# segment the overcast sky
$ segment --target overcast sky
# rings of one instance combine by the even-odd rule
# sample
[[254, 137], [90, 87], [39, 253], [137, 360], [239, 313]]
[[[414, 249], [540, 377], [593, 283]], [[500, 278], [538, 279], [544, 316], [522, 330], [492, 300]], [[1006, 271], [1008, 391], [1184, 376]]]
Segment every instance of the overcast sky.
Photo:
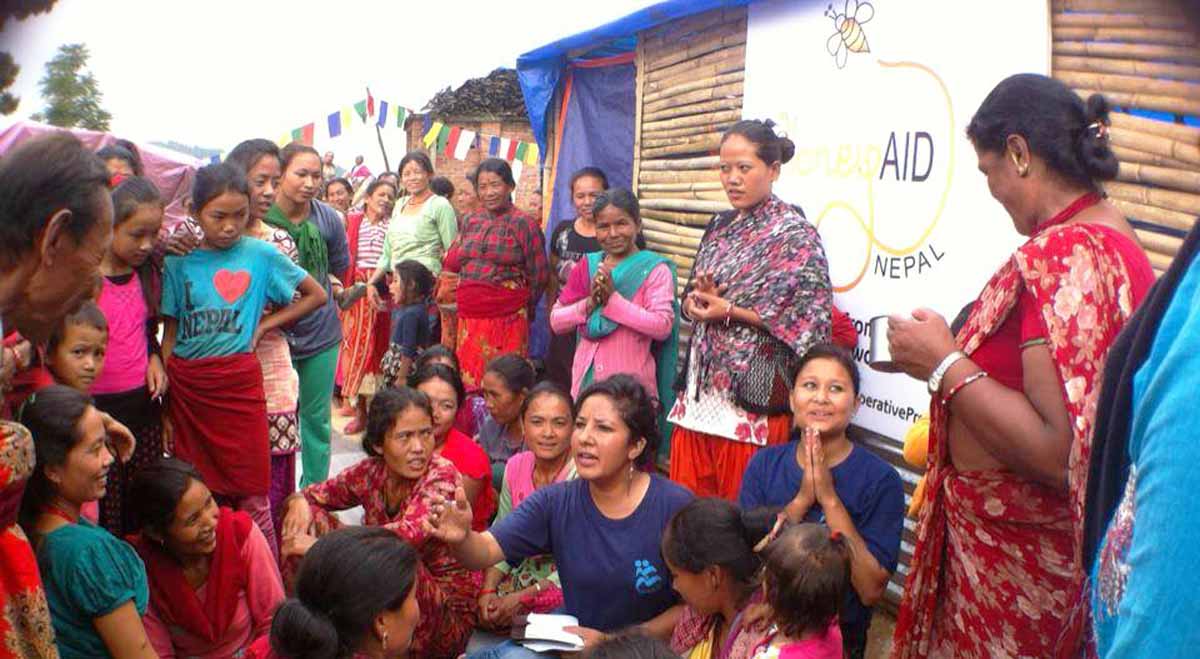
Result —
[[[374, 130], [357, 124], [348, 134], [329, 144], [325, 116], [364, 97], [367, 84], [376, 98], [418, 109], [439, 90], [503, 66], [514, 67], [518, 55], [558, 39], [597, 26], [654, 3], [650, 0], [612, 0], [585, 3], [574, 0], [463, 0], [363, 2], [310, 2], [306, 0], [59, 0], [50, 13], [19, 22], [9, 21], [0, 35], [0, 49], [11, 51], [21, 69], [13, 91], [22, 98], [17, 114], [0, 118], [0, 127], [43, 108], [38, 85], [46, 63], [63, 43], [83, 42], [91, 51], [90, 69], [98, 79], [114, 133], [138, 141], [172, 139], [193, 145], [227, 150], [245, 137], [275, 138], [308, 122], [316, 122], [317, 147], [337, 150], [340, 165], [360, 151], [376, 162], [379, 153]], [[398, 129], [384, 131], [393, 168], [404, 147]]]

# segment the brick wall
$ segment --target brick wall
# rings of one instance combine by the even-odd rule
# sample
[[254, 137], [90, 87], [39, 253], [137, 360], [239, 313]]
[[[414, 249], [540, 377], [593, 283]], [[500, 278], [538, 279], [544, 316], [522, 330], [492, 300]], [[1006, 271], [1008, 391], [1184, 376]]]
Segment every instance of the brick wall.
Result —
[[[471, 147], [465, 160], [458, 160], [441, 153], [432, 153], [422, 144], [423, 130], [423, 118], [418, 114], [407, 122], [408, 150], [421, 150], [429, 154], [435, 168], [435, 175], [449, 177], [456, 189], [469, 184], [466, 178], [487, 156], [486, 152], [487, 144]], [[435, 118], [449, 125], [473, 131], [477, 134], [493, 135], [533, 143], [534, 139], [529, 122], [517, 120], [503, 121], [448, 117]], [[514, 196], [515, 205], [527, 211], [530, 207], [530, 195], [540, 188], [540, 173], [537, 166], [524, 165]]]

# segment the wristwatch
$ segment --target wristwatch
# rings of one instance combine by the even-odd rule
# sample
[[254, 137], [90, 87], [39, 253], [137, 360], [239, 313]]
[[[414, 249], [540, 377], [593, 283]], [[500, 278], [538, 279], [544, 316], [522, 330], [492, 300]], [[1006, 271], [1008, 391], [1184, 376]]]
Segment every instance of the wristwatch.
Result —
[[961, 359], [968, 358], [962, 351], [956, 350], [947, 355], [932, 372], [927, 382], [928, 391], [931, 395], [935, 395], [940, 391], [942, 380], [945, 374], [952, 365]]

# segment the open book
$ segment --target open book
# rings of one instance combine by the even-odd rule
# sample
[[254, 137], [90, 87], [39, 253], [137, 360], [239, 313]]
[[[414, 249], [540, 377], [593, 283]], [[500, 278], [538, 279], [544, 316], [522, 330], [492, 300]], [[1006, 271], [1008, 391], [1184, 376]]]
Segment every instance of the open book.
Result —
[[576, 634], [565, 631], [564, 627], [579, 626], [577, 618], [569, 615], [555, 614], [529, 614], [525, 616], [515, 616], [512, 631], [512, 637], [525, 647], [535, 652], [563, 651], [574, 652], [582, 650], [584, 643], [582, 638]]

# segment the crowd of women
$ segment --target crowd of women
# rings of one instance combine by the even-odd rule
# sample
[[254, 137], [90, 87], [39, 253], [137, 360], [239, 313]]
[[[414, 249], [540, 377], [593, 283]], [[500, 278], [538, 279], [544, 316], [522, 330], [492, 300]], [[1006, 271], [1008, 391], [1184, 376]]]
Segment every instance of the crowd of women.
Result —
[[[5, 407], [0, 436], [0, 657], [539, 657], [522, 639], [530, 613], [564, 613], [588, 656], [711, 659], [865, 656], [873, 609], [895, 581], [905, 517], [904, 485], [894, 468], [850, 437], [862, 387], [847, 317], [834, 308], [825, 251], [802, 210], [771, 191], [796, 146], [767, 122], [747, 120], [727, 128], [720, 145], [720, 177], [732, 209], [709, 221], [681, 296], [673, 262], [645, 247], [637, 197], [589, 167], [569, 179], [576, 216], [559, 221], [546, 241], [541, 220], [513, 206], [513, 174], [504, 160], [485, 160], [457, 192], [419, 151], [361, 187], [325, 176], [326, 164], [310, 147], [251, 139], [196, 173], [186, 222], [163, 228], [163, 201], [128, 144], [92, 154], [66, 132], [29, 141], [0, 157], [0, 305]], [[1185, 653], [1197, 605], [1179, 602], [1180, 588], [1194, 586], [1195, 504], [1185, 491], [1194, 448], [1179, 431], [1196, 377], [1195, 235], [1159, 285], [1128, 223], [1099, 189], [1118, 169], [1107, 139], [1108, 106], [1041, 75], [1006, 78], [985, 99], [966, 130], [992, 194], [1027, 239], [954, 323], [926, 308], [889, 320], [891, 354], [932, 396], [926, 484], [894, 639], [895, 657], [1117, 656]], [[328, 473], [334, 391], [367, 456], [338, 474]], [[553, 339], [538, 367], [529, 359], [530, 327], [544, 298]]]

